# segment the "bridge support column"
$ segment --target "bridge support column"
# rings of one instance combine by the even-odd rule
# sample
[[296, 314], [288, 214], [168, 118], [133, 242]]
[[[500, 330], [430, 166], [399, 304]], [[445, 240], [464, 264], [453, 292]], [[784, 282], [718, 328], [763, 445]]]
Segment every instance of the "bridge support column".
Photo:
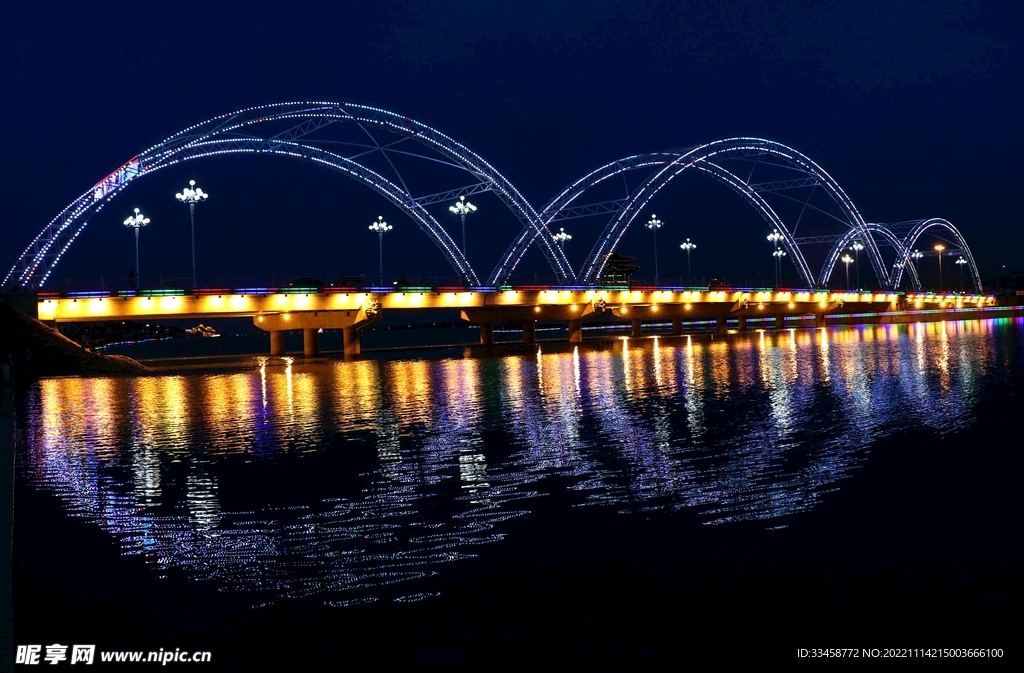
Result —
[[775, 318], [775, 329], [785, 329], [785, 316], [782, 314], [777, 314]]
[[682, 320], [680, 316], [673, 316], [672, 319], [672, 323], [671, 334], [674, 336], [678, 336], [682, 334]]
[[522, 323], [523, 334], [522, 339], [523, 343], [530, 344], [536, 343], [536, 320], [527, 320]]
[[637, 318], [633, 318], [631, 321], [631, 337], [641, 337], [643, 333], [642, 332], [642, 323], [641, 319]]
[[718, 316], [716, 319], [716, 332], [721, 335], [727, 334], [728, 325], [726, 316]]
[[343, 328], [343, 347], [345, 356], [356, 355], [361, 354], [360, 337], [358, 328], [352, 327]]
[[314, 357], [319, 355], [319, 342], [318, 329], [314, 328], [303, 328], [303, 339], [304, 355], [307, 357]]
[[494, 343], [493, 330], [493, 323], [486, 322], [480, 324], [480, 344], [485, 345], [491, 345]]
[[582, 343], [583, 340], [582, 335], [582, 319], [568, 320], [569, 343]]
[[270, 330], [270, 352], [271, 356], [283, 356], [285, 353], [285, 330]]
[[742, 332], [747, 330], [747, 317], [744, 315], [737, 315], [738, 326], [737, 327], [738, 331]]
[[815, 316], [815, 328], [822, 328], [826, 326], [826, 315], [823, 313], [816, 313]]

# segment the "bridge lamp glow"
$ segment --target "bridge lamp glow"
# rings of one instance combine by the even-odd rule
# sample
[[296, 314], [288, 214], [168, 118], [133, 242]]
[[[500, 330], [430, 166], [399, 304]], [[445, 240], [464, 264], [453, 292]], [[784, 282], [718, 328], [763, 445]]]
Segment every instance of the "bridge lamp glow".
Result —
[[657, 218], [655, 214], [652, 213], [651, 219], [644, 225], [652, 232], [654, 240], [655, 264], [655, 285], [658, 285], [658, 265], [657, 242], [657, 231], [663, 226], [663, 222]]
[[369, 226], [369, 230], [378, 234], [379, 240], [379, 259], [380, 283], [383, 287], [383, 280], [382, 243], [383, 235], [393, 229], [393, 227], [384, 221], [382, 216], [378, 216], [378, 220]]
[[957, 259], [955, 263], [960, 269], [960, 276], [961, 294], [963, 291], [963, 265], [967, 264], [967, 260], [965, 260], [962, 256]]
[[850, 287], [849, 270], [849, 265], [855, 261], [854, 258], [846, 254], [840, 259], [846, 266], [846, 273], [847, 289], [851, 288]]
[[466, 256], [465, 220], [467, 215], [475, 212], [478, 208], [471, 203], [465, 200], [465, 196], [460, 196], [458, 201], [453, 205], [449, 207], [450, 212], [460, 216], [462, 229], [462, 255]]
[[858, 289], [860, 288], [859, 273], [859, 252], [864, 249], [865, 246], [860, 242], [855, 240], [852, 244], [851, 247], [855, 254], [855, 266], [856, 278]]
[[139, 259], [139, 230], [150, 223], [150, 219], [142, 215], [139, 208], [134, 208], [134, 215], [128, 217], [123, 223], [125, 226], [132, 227], [135, 232], [136, 263], [135, 266], [135, 281], [136, 289], [139, 289], [140, 276]]
[[552, 237], [554, 241], [558, 244], [564, 256], [564, 243], [572, 239], [572, 236], [566, 232], [565, 232], [564, 228], [560, 228], [559, 233], [553, 235]]
[[937, 253], [939, 273], [939, 292], [942, 292], [942, 257], [945, 246], [941, 244], [934, 245], [934, 249]]
[[193, 281], [192, 288], [198, 288], [197, 282], [195, 259], [194, 217], [195, 205], [204, 201], [208, 198], [208, 194], [195, 185], [195, 180], [189, 180], [189, 186], [179, 193], [175, 195], [177, 200], [188, 205], [190, 209], [192, 248]]
[[680, 248], [685, 251], [687, 255], [688, 275], [688, 284], [692, 284], [692, 276], [691, 259], [690, 255], [691, 251], [697, 247], [696, 244], [692, 243], [690, 238], [687, 238], [685, 242], [680, 245]]

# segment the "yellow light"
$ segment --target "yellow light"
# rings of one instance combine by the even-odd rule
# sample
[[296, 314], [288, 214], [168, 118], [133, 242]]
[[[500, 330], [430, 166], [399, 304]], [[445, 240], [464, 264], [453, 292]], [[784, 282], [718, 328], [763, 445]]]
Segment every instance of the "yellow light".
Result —
[[539, 306], [537, 306], [534, 308], [535, 312], [539, 313], [541, 311], [541, 307]]
[[575, 312], [578, 311], [578, 305], [574, 304], [571, 307], [571, 311]]
[[264, 315], [263, 317], [262, 315], [258, 317], [259, 322], [263, 322], [264, 320]]
[[290, 314], [286, 313], [284, 314], [283, 315], [283, 319], [287, 321], [288, 320], [290, 320]]
[[685, 303], [685, 310], [689, 310], [692, 308], [691, 304], [687, 303], [686, 305]]
[[655, 304], [652, 304], [651, 307], [651, 311], [653, 312], [657, 312], [659, 307]]
[[788, 306], [790, 309], [795, 308], [795, 304], [793, 302], [789, 302]]

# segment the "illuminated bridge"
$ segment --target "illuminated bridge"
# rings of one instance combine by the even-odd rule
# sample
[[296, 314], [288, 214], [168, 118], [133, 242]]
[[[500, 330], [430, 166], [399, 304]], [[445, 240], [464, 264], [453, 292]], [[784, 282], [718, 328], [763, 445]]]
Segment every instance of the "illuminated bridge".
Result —
[[[489, 344], [494, 322], [522, 321], [528, 340], [537, 319], [568, 321], [571, 340], [579, 340], [581, 319], [604, 312], [632, 321], [634, 333], [640, 333], [642, 319], [672, 319], [674, 332], [687, 318], [715, 320], [723, 330], [731, 319], [742, 330], [748, 316], [771, 315], [782, 325], [801, 316], [823, 316], [838, 311], [955, 310], [987, 304], [978, 268], [964, 238], [952, 223], [937, 217], [888, 224], [866, 220], [838, 183], [809, 157], [780, 143], [760, 138], [730, 138], [683, 149], [634, 155], [605, 164], [568, 185], [541, 208], [536, 208], [497, 169], [478, 154], [434, 128], [393, 112], [363, 105], [328, 102], [292, 102], [246, 108], [194, 124], [134, 156], [67, 205], [32, 240], [1, 281], [3, 290], [18, 288], [40, 292], [39, 316], [56, 322], [148, 317], [253, 316], [257, 325], [271, 332], [272, 350], [281, 350], [283, 329], [307, 330], [306, 352], [316, 352], [315, 329], [345, 329], [347, 352], [358, 352], [358, 329], [392, 308], [458, 308], [465, 319], [482, 325], [481, 340]], [[362, 183], [397, 206], [425, 233], [464, 284], [458, 287], [402, 288], [248, 288], [47, 294], [45, 285], [72, 244], [86, 233], [88, 222], [135, 181], [181, 162], [238, 154], [280, 156], [322, 166]], [[728, 187], [759, 214], [779, 236], [778, 245], [796, 271], [805, 290], [608, 286], [603, 267], [621, 238], [654, 197], [685, 173], [710, 177]], [[494, 194], [522, 225], [494, 268], [482, 277], [434, 214], [456, 198], [486, 192]], [[961, 259], [973, 287], [973, 295], [924, 295], [913, 261], [916, 243], [926, 232], [948, 243], [943, 254]], [[840, 256], [857, 242], [874, 273], [875, 292], [837, 292], [829, 289]], [[569, 219], [599, 220], [596, 238], [582, 266], [574, 269], [553, 237], [556, 224]], [[525, 254], [534, 245], [541, 251], [557, 281], [552, 287], [523, 287], [508, 284]], [[429, 171], [397, 170], [419, 160]]]
[[523, 325], [523, 341], [535, 342], [537, 321], [567, 322], [570, 342], [581, 343], [583, 320], [603, 313], [631, 323], [632, 336], [642, 336], [644, 323], [671, 321], [672, 335], [682, 334], [683, 324], [713, 323], [716, 331], [723, 334], [731, 327], [742, 332], [752, 326], [783, 328], [809, 325], [824, 327], [828, 316], [854, 321], [872, 319], [887, 323], [897, 316], [916, 320], [969, 318], [1006, 307], [995, 307], [994, 298], [980, 295], [954, 295], [786, 290], [626, 287], [604, 289], [513, 287], [503, 289], [406, 287], [398, 291], [387, 288], [311, 288], [216, 290], [175, 290], [69, 293], [41, 293], [37, 311], [41, 320], [68, 322], [147, 318], [252, 317], [255, 325], [271, 333], [271, 355], [284, 355], [284, 332], [302, 329], [306, 356], [319, 353], [318, 334], [321, 329], [342, 329], [346, 354], [360, 353], [359, 330], [378, 319], [384, 310], [460, 309], [463, 319], [480, 325], [480, 344], [493, 344], [493, 325], [515, 321]]

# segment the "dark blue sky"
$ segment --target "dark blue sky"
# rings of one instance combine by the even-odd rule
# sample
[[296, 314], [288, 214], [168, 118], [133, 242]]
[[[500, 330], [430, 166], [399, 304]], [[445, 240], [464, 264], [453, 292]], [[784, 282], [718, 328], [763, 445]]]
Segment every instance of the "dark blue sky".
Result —
[[[869, 221], [892, 222], [922, 217], [946, 217], [963, 230], [983, 271], [1004, 257], [1013, 269], [1023, 266], [1024, 234], [1019, 217], [1023, 11], [1019, 3], [919, 2], [786, 2], [782, 3], [564, 2], [475, 3], [441, 1], [416, 3], [215, 3], [207, 4], [114, 2], [71, 8], [24, 2], [9, 9], [2, 29], [5, 127], [1, 261], [6, 271], [26, 244], [67, 203], [136, 153], [190, 124], [243, 106], [290, 100], [328, 100], [374, 104], [435, 126], [490, 160], [539, 208], [556, 191], [592, 168], [621, 156], [748, 134], [774, 139], [808, 154], [836, 178]], [[54, 278], [118, 278], [133, 266], [133, 240], [121, 221], [137, 205], [154, 220], [141, 236], [144, 274], [190, 273], [187, 211], [172, 198], [191, 176], [213, 196], [198, 211], [197, 240], [200, 275], [330, 275], [376, 271], [376, 240], [365, 228], [380, 213], [397, 227], [385, 240], [386, 270], [411, 276], [450, 273], [425, 236], [380, 196], [333, 173], [279, 159], [256, 157], [196, 162], [140, 180], [91, 223], [56, 271]], [[773, 273], [766, 225], [731, 192], [696, 177], [653, 204], [666, 224], [659, 238], [662, 275], [682, 274], [685, 262], [677, 243], [688, 236], [699, 242], [694, 275], [739, 278]], [[469, 258], [485, 276], [517, 228], [486, 194], [469, 226]], [[569, 257], [577, 267], [605, 222], [573, 220]], [[618, 248], [649, 269], [653, 261], [649, 233], [633, 227]], [[525, 261], [523, 272], [546, 273], [539, 254]], [[457, 238], [457, 223], [436, 212]]]

